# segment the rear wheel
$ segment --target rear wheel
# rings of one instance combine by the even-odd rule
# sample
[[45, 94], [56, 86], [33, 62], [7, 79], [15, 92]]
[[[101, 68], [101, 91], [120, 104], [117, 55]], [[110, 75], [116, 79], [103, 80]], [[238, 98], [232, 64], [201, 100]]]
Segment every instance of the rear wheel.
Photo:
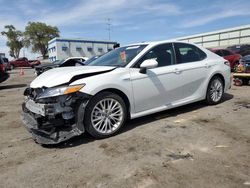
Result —
[[86, 130], [88, 133], [97, 138], [104, 138], [109, 137], [117, 133], [124, 124], [126, 120], [127, 116], [127, 111], [126, 106], [122, 98], [119, 96], [113, 93], [109, 92], [105, 92], [98, 94], [91, 99], [88, 104], [85, 111], [85, 115], [84, 122]]
[[208, 104], [213, 105], [220, 103], [222, 99], [224, 92], [224, 87], [223, 82], [221, 78], [217, 76], [216, 76], [212, 78], [209, 83], [206, 96], [206, 100]]

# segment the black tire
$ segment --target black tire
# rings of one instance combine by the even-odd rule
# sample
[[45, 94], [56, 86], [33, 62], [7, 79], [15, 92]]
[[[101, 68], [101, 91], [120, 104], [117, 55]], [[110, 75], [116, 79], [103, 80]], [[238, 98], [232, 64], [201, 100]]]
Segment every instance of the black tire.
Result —
[[[123, 100], [119, 95], [109, 92], [102, 92], [98, 94], [91, 99], [86, 107], [84, 117], [84, 125], [87, 132], [91, 135], [96, 138], [106, 138], [112, 136], [113, 136], [118, 133], [121, 128], [125, 123], [127, 118], [127, 111], [126, 106]], [[122, 110], [122, 114], [120, 123], [114, 131], [109, 133], [102, 133], [96, 130], [96, 129], [92, 123], [92, 115], [94, 108], [100, 101], [104, 100], [105, 99], [109, 100], [110, 99], [118, 102], [119, 103]], [[103, 116], [102, 114], [100, 117]]]
[[242, 86], [243, 84], [243, 83], [242, 79], [239, 78], [235, 78], [234, 83], [235, 86]]
[[[208, 85], [206, 96], [206, 100], [207, 104], [211, 105], [215, 105], [221, 102], [224, 95], [224, 84], [221, 78], [217, 76], [214, 76], [210, 81]], [[213, 87], [214, 82], [218, 82], [217, 81], [221, 84], [221, 90], [220, 88], [221, 93], [217, 100], [214, 100], [212, 96], [212, 89], [214, 92]]]

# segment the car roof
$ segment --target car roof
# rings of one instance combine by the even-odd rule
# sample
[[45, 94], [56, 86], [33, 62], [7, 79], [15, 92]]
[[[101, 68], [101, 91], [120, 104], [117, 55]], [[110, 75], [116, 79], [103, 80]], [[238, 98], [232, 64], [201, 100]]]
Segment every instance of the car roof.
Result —
[[[146, 41], [137, 43], [133, 43], [125, 46], [138, 45], [146, 45], [153, 44], [153, 45], [165, 43], [170, 42], [168, 43], [175, 42], [181, 42], [183, 41], [171, 40], [163, 40], [159, 41]], [[184, 41], [183, 43], [185, 43]]]
[[215, 51], [224, 50], [232, 52], [232, 51], [228, 49], [218, 48], [207, 48], [211, 51]]

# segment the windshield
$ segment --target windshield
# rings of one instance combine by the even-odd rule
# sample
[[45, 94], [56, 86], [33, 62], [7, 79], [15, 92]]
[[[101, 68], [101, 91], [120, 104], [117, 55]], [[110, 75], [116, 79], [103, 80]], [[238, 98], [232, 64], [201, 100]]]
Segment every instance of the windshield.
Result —
[[97, 59], [88, 64], [88, 66], [111, 66], [124, 67], [137, 55], [147, 46], [145, 45], [135, 45], [131, 46], [121, 47], [120, 48], [113, 50], [106, 54], [105, 54]]
[[89, 59], [85, 61], [84, 60], [84, 65], [88, 65], [89, 64], [101, 56], [94, 56]]
[[8, 58], [3, 58], [3, 60], [6, 64], [7, 63], [9, 62], [8, 59]]

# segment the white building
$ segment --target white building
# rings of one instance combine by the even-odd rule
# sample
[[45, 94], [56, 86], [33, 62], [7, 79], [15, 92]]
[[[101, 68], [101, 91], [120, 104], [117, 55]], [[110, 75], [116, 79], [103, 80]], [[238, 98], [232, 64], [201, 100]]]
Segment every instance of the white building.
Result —
[[199, 44], [207, 48], [225, 48], [229, 46], [236, 45], [246, 44], [250, 44], [250, 25], [244, 25], [242, 26], [236, 27], [210, 32], [194, 35], [183, 37], [177, 38], [177, 40], [188, 42], [192, 42], [198, 44]]
[[52, 61], [64, 59], [75, 56], [77, 57], [81, 56], [85, 57], [89, 57], [89, 58], [96, 55], [101, 55], [107, 52], [112, 50], [114, 44], [117, 44], [117, 42], [109, 41], [99, 41], [93, 40], [75, 39], [55, 38], [51, 40], [50, 40], [48, 44], [48, 48], [49, 58]]

